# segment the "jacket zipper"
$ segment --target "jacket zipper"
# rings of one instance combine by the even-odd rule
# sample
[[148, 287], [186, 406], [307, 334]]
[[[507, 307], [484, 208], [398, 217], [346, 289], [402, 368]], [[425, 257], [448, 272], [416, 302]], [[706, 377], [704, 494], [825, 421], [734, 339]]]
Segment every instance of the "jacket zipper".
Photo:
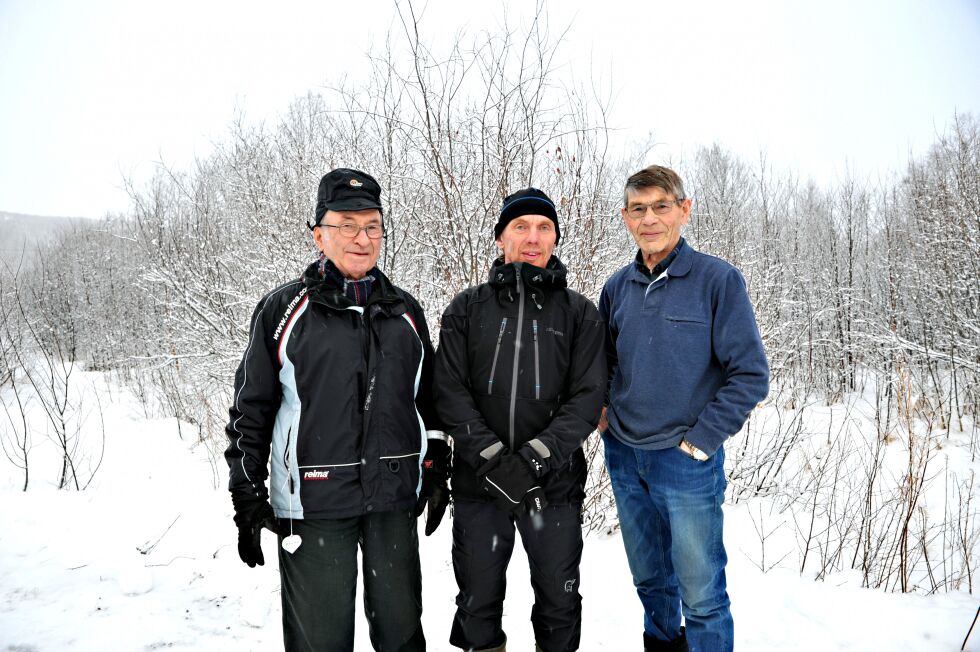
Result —
[[365, 306], [365, 310], [362, 316], [362, 326], [364, 334], [364, 346], [365, 366], [367, 373], [365, 391], [362, 407], [364, 415], [363, 426], [363, 431], [365, 438], [370, 426], [371, 408], [374, 402], [377, 376], [375, 343], [374, 318], [367, 313], [371, 306]]
[[496, 365], [501, 344], [507, 322], [507, 318], [503, 316], [501, 323], [496, 344], [488, 385], [488, 394], [492, 394], [492, 386], [494, 381]]
[[519, 371], [519, 364], [524, 314], [524, 293], [521, 264], [516, 264], [517, 272], [518, 317], [515, 340], [512, 376], [512, 381], [509, 418], [509, 448], [513, 453], [515, 444], [515, 425], [517, 390]]
[[359, 342], [361, 356], [355, 376], [357, 403], [357, 410], [361, 417], [361, 428], [354, 446], [360, 459], [364, 459], [364, 451], [366, 424], [369, 416], [366, 412], [370, 382], [369, 345], [368, 322], [366, 315], [367, 306], [361, 307], [348, 306], [343, 312], [350, 314], [352, 327], [356, 338]]
[[534, 355], [535, 363], [535, 398], [540, 400], [540, 384], [539, 361], [538, 332], [538, 324], [537, 320], [533, 320], [532, 324], [533, 328]]
[[294, 481], [291, 473], [290, 456], [291, 426], [287, 432], [287, 437], [285, 449], [283, 455], [283, 461], [287, 475], [290, 494], [293, 494], [295, 490]]

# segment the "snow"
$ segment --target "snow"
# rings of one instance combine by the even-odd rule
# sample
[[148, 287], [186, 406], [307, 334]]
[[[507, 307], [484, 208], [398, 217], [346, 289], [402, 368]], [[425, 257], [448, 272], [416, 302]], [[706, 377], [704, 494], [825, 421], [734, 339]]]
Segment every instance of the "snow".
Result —
[[[179, 430], [176, 420], [147, 418], [133, 397], [97, 374], [83, 374], [89, 397], [98, 392], [105, 425], [105, 458], [88, 490], [81, 492], [55, 490], [58, 453], [42, 432], [34, 434], [31, 489], [22, 493], [17, 468], [0, 459], [0, 651], [211, 650], [268, 650], [281, 648], [279, 589], [274, 536], [264, 534], [265, 566], [250, 570], [238, 559], [230, 499], [224, 487], [223, 460], [215, 461], [186, 424]], [[763, 574], [757, 524], [765, 509], [751, 501], [726, 508], [726, 537], [730, 560], [728, 574], [738, 650], [865, 650], [959, 650], [980, 601], [966, 592], [929, 595], [887, 593], [863, 588], [856, 573], [839, 573], [816, 582], [772, 558]], [[640, 650], [642, 620], [619, 536], [588, 536], [581, 570], [584, 607], [582, 650]], [[424, 627], [430, 651], [452, 650], [448, 643], [456, 589], [450, 558], [451, 524], [448, 518], [431, 538], [420, 535], [423, 572]], [[533, 648], [529, 616], [532, 599], [523, 549], [516, 544], [509, 572], [504, 624], [513, 650]], [[96, 442], [99, 419], [88, 415], [80, 444]], [[355, 650], [370, 650], [365, 621], [359, 612]], [[974, 631], [966, 650], [980, 651], [980, 632]]]

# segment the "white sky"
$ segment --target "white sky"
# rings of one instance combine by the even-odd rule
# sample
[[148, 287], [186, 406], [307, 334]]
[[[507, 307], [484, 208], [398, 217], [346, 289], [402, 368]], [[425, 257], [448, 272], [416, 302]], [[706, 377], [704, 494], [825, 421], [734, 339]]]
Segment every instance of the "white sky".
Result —
[[[877, 176], [899, 168], [910, 150], [920, 153], [959, 111], [980, 114], [980, 0], [826, 0], [819, 2], [673, 0], [669, 2], [630, 0], [553, 1], [547, 6], [553, 27], [571, 25], [559, 58], [563, 73], [582, 83], [594, 79], [616, 91], [612, 119], [625, 140], [651, 135], [662, 144], [653, 154], [663, 160], [714, 140], [752, 161], [765, 148], [772, 163], [827, 183], [841, 177], [846, 166], [859, 175]], [[239, 111], [250, 119], [273, 119], [293, 98], [346, 75], [354, 78], [365, 69], [365, 53], [393, 27], [394, 0], [358, 0], [348, 3], [290, 0], [277, 2], [172, 0], [165, 3], [100, 0], [0, 0], [0, 211], [97, 217], [129, 206], [121, 185], [124, 174], [143, 181], [159, 160], [182, 167], [207, 154]], [[534, 6], [529, 0], [481, 3], [429, 0], [422, 29], [434, 39], [446, 39], [461, 28], [471, 33], [498, 28], [503, 5], [508, 3], [511, 22], [527, 17]]]

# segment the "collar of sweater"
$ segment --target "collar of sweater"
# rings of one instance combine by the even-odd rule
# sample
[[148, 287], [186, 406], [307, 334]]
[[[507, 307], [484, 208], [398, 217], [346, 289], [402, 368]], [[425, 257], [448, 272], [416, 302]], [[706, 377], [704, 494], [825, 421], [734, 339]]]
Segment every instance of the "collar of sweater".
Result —
[[646, 266], [642, 250], [638, 250], [635, 259], [636, 268], [650, 280], [648, 281], [653, 281], [660, 277], [661, 274], [670, 267], [686, 244], [685, 240], [682, 236], [672, 251], [651, 270]]

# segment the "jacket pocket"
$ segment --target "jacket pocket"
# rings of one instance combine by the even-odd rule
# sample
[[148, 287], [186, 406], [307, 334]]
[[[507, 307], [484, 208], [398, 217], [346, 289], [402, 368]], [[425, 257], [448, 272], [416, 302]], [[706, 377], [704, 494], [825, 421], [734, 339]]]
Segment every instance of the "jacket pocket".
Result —
[[382, 480], [382, 493], [385, 500], [390, 504], [416, 498], [418, 494], [420, 476], [419, 459], [419, 452], [409, 454], [384, 456], [378, 459], [380, 466], [380, 476]]
[[701, 315], [669, 314], [665, 314], [665, 319], [673, 325], [679, 327], [687, 325], [694, 326], [708, 326], [708, 321], [706, 317]]
[[300, 484], [299, 492], [301, 496], [305, 514], [349, 510], [360, 503], [361, 489], [361, 464], [356, 462], [347, 464], [305, 465], [298, 467]]

